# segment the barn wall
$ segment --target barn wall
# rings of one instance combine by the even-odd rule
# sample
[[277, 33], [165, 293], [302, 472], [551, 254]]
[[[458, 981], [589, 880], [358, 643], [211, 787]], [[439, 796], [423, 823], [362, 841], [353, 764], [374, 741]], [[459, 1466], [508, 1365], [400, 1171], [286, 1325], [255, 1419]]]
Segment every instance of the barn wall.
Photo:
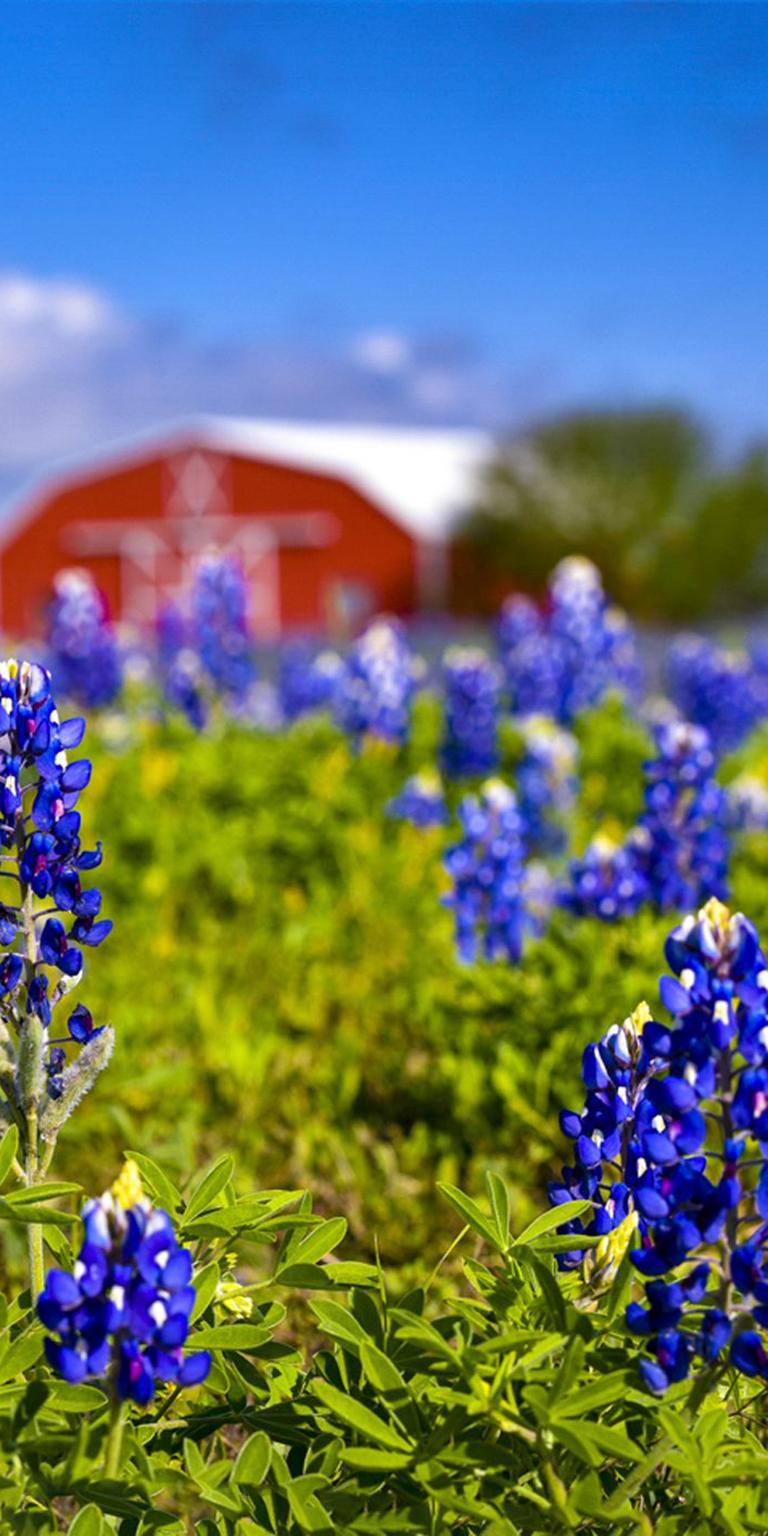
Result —
[[[278, 549], [280, 622], [286, 628], [326, 625], [341, 589], [359, 586], [369, 592], [373, 607], [408, 614], [418, 605], [417, 547], [413, 539], [398, 523], [349, 485], [332, 477], [226, 454], [233, 515], [266, 519], [279, 535], [287, 526], [288, 541]], [[142, 521], [162, 519], [169, 456], [179, 453], [178, 443], [165, 454], [123, 465], [60, 489], [38, 501], [34, 515], [12, 532], [0, 554], [0, 622], [5, 633], [16, 636], [39, 633], [55, 573], [66, 564], [82, 564], [92, 570], [115, 618], [123, 615], [119, 557], [108, 552], [87, 555], [67, 542], [67, 529], [76, 524], [102, 525], [125, 521], [140, 528]], [[306, 513], [325, 513], [321, 542], [308, 545], [296, 542], [297, 527]]]
[[104, 476], [69, 486], [36, 503], [39, 509], [19, 529], [0, 552], [0, 622], [5, 633], [22, 636], [37, 633], [41, 627], [45, 607], [56, 572], [67, 564], [88, 565], [105, 596], [112, 616], [121, 616], [120, 564], [116, 555], [103, 554], [85, 559], [67, 543], [66, 528], [79, 521], [108, 522], [116, 518], [135, 521], [158, 516], [162, 485], [161, 463], [157, 460], [130, 465]]

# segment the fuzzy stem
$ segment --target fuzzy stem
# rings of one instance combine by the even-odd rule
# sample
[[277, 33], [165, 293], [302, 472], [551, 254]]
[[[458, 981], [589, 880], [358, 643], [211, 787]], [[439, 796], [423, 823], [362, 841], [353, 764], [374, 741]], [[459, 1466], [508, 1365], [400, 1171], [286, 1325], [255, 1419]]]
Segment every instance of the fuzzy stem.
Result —
[[[33, 1302], [42, 1291], [45, 1283], [43, 1232], [42, 1225], [30, 1222], [27, 1229], [28, 1256], [30, 1287]], [[37, 1123], [37, 1108], [31, 1108], [27, 1116], [27, 1145], [25, 1171], [27, 1186], [34, 1186], [38, 1181], [39, 1171], [37, 1149], [38, 1136]]]
[[[25, 1169], [26, 1183], [30, 1187], [39, 1182], [39, 1132], [37, 1095], [23, 1105], [26, 1123]], [[43, 1234], [42, 1225], [30, 1223], [27, 1236], [30, 1283], [33, 1300], [42, 1290], [45, 1284]], [[30, 974], [34, 973], [37, 951], [35, 928], [34, 895], [31, 887], [25, 884], [20, 877], [22, 926], [25, 952]], [[24, 817], [17, 821], [16, 836], [19, 864], [23, 856], [25, 841]], [[30, 1035], [33, 1020], [27, 1020], [21, 1027], [20, 1056], [24, 1045], [24, 1034]], [[28, 1047], [34, 1043], [29, 1039]]]
[[109, 1429], [106, 1446], [104, 1466], [104, 1474], [106, 1478], [113, 1479], [117, 1478], [119, 1470], [125, 1421], [125, 1405], [118, 1397], [113, 1388], [110, 1400], [110, 1412]]

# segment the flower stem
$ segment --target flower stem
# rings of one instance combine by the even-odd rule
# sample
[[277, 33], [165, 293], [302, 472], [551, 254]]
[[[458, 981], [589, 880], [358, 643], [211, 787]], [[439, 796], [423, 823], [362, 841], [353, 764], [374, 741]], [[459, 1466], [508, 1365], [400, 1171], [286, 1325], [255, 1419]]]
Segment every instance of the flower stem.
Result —
[[113, 1479], [118, 1476], [120, 1462], [125, 1421], [125, 1406], [113, 1390], [110, 1400], [110, 1418], [104, 1465], [104, 1473], [106, 1478]]
[[[44, 1287], [45, 1281], [43, 1236], [43, 1229], [39, 1223], [29, 1223], [27, 1230], [28, 1256], [30, 1287], [33, 1303]], [[37, 1108], [28, 1110], [27, 1121], [27, 1143], [25, 1167], [26, 1183], [29, 1188], [38, 1182], [38, 1162], [37, 1145], [38, 1139]]]

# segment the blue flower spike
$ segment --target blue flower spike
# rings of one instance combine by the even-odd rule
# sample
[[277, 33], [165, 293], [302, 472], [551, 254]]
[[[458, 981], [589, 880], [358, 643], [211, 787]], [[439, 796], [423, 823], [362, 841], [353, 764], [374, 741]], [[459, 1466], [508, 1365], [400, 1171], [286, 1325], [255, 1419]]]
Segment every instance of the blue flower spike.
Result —
[[[655, 1020], [646, 1005], [584, 1052], [583, 1075], [587, 1098], [581, 1111], [563, 1111], [560, 1127], [573, 1144], [573, 1161], [549, 1189], [553, 1205], [584, 1197], [594, 1204], [590, 1220], [565, 1224], [563, 1233], [607, 1235], [586, 1261], [588, 1274], [611, 1275], [610, 1257], [625, 1251], [644, 1284], [644, 1303], [632, 1300], [625, 1315], [629, 1331], [645, 1340], [648, 1352], [639, 1365], [647, 1389], [658, 1395], [686, 1379], [697, 1361], [703, 1370], [733, 1368], [768, 1381], [768, 1286], [768, 968], [754, 925], [713, 896], [698, 911], [685, 917], [670, 933], [664, 951], [671, 973], [660, 980], [661, 1003], [671, 1022]], [[563, 1268], [576, 1268], [583, 1260], [578, 1244], [558, 1259]]]
[[[77, 1024], [62, 1040], [50, 1038], [54, 1010], [83, 975], [83, 947], [94, 947], [107, 939], [113, 924], [101, 915], [101, 893], [87, 881], [102, 860], [101, 847], [83, 849], [78, 801], [91, 779], [91, 763], [68, 755], [82, 743], [86, 725], [81, 717], [60, 720], [48, 671], [36, 662], [0, 661], [0, 864], [7, 903], [0, 908], [0, 1017], [8, 1038], [4, 1050], [11, 1064], [1, 1083], [8, 1107], [0, 1106], [0, 1122], [16, 1121], [21, 1133], [20, 1155], [29, 1175], [47, 1165], [59, 1129], [108, 1061], [112, 1046], [112, 1030], [94, 1025], [87, 1031]], [[82, 1020], [88, 1011], [76, 1009], [73, 1017]]]

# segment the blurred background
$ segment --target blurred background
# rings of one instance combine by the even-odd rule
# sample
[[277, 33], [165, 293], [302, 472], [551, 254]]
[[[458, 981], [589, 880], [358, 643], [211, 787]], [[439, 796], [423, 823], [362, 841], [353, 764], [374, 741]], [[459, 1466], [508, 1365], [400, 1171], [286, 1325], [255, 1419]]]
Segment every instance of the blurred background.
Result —
[[89, 568], [113, 618], [149, 624], [188, 579], [190, 562], [211, 545], [233, 551], [246, 569], [255, 635], [268, 641], [300, 629], [352, 631], [375, 612], [488, 615], [511, 590], [538, 593], [561, 556], [580, 550], [600, 565], [608, 592], [639, 620], [702, 623], [759, 616], [768, 599], [768, 367], [764, 286], [767, 254], [768, 14], [760, 4], [414, 4], [37, 4], [6, 7], [0, 100], [2, 224], [0, 280], [0, 624], [15, 635], [39, 630], [56, 570], [72, 563]]

